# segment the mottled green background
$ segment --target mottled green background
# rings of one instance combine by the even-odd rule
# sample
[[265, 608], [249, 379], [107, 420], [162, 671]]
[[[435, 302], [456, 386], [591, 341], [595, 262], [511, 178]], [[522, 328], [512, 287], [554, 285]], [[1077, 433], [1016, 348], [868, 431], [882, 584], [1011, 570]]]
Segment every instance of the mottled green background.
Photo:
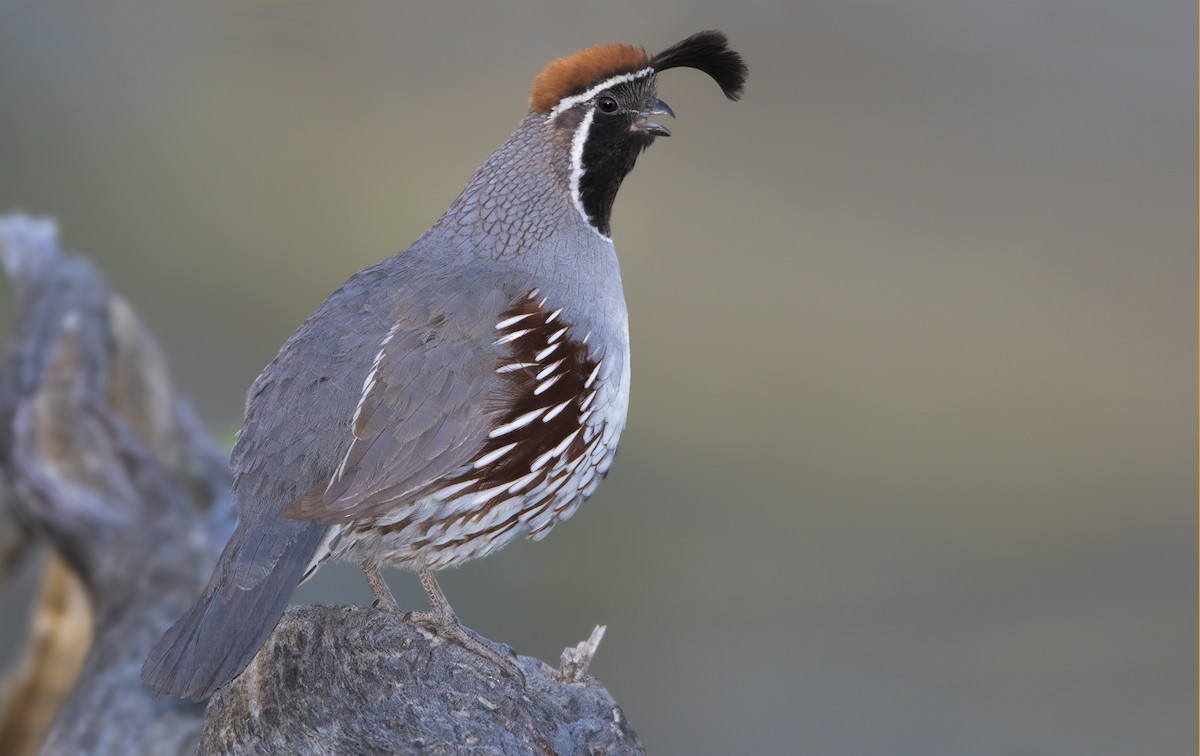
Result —
[[[520, 121], [530, 80], [548, 59], [597, 42], [632, 41], [657, 50], [700, 28], [723, 28], [752, 67], [745, 101], [732, 105], [698, 72], [664, 73], [659, 92], [680, 116], [627, 182], [613, 217], [632, 318], [634, 382], [630, 424], [612, 476], [596, 497], [550, 537], [444, 575], [443, 586], [468, 625], [548, 661], [603, 621], [610, 629], [594, 666], [653, 753], [976, 754], [1179, 754], [1196, 752], [1196, 281], [1196, 4], [1161, 0], [907, 0], [519, 2], [0, 2], [0, 206], [60, 217], [68, 244], [96, 260], [163, 339], [179, 379], [216, 433], [232, 437], [245, 388], [295, 326], [349, 274], [409, 244], [445, 209], [475, 167]], [[370, 594], [354, 568], [331, 568], [300, 591], [299, 600], [366, 602]], [[403, 605], [422, 605], [415, 578], [389, 575]]]

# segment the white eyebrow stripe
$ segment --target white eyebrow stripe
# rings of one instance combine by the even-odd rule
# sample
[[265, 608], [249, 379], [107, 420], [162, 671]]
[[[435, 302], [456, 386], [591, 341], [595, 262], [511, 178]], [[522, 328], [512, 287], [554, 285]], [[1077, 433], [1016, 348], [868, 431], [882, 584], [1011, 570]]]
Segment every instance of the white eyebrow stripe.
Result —
[[582, 93], [564, 98], [549, 112], [549, 118], [555, 118], [563, 111], [570, 108], [579, 103], [587, 101], [603, 90], [616, 85], [632, 81], [653, 74], [656, 70], [652, 67], [647, 67], [635, 72], [616, 75], [596, 85]]

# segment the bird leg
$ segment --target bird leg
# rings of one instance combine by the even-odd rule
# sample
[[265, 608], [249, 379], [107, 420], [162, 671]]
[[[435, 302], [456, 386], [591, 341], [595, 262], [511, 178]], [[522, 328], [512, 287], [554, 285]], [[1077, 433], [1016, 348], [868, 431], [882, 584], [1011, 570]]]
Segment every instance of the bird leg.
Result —
[[375, 597], [375, 606], [394, 614], [404, 615], [386, 583], [381, 575], [377, 564], [367, 559], [363, 559], [359, 564]]
[[455, 640], [465, 648], [478, 654], [494, 662], [510, 675], [524, 682], [524, 676], [516, 663], [516, 655], [511, 647], [498, 645], [481, 637], [461, 624], [437, 582], [432, 571], [423, 567], [418, 572], [419, 578], [430, 600], [431, 612], [413, 612], [409, 617], [415, 622], [431, 626], [441, 633]]

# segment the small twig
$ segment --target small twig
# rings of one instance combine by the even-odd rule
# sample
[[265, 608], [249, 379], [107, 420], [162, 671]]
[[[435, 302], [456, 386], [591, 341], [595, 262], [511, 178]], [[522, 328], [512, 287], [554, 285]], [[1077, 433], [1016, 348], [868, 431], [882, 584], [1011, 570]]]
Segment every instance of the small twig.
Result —
[[555, 675], [557, 679], [565, 683], [575, 683], [582, 682], [606, 630], [606, 625], [597, 625], [588, 638], [575, 646], [565, 648], [560, 657], [560, 665]]
[[[392, 612], [358, 607], [312, 606], [291, 608], [245, 673], [213, 696], [198, 753], [339, 753], [638, 754], [644, 752], [619, 706], [604, 688], [591, 679], [578, 684], [558, 680], [558, 672], [528, 656], [517, 659], [525, 680], [503, 673], [497, 664]], [[604, 631], [599, 628], [577, 648], [582, 658], [589, 658]]]

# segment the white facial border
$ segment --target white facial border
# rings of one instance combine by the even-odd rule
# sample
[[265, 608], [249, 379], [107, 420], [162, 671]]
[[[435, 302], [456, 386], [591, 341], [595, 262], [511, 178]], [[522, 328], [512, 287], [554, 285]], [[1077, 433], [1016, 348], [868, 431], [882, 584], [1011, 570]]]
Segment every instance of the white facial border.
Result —
[[[594, 117], [594, 106], [586, 111], [572, 138], [570, 157], [570, 190], [573, 203], [580, 214], [591, 229], [602, 238], [611, 242], [610, 238], [599, 231], [582, 205], [580, 190], [580, 183], [584, 173], [582, 162], [584, 149]], [[617, 85], [637, 80], [656, 73], [653, 68], [648, 67], [638, 71], [614, 76], [594, 86], [582, 93], [564, 98], [550, 111], [548, 118], [552, 121], [562, 112], [576, 105], [590, 100], [602, 91]]]

